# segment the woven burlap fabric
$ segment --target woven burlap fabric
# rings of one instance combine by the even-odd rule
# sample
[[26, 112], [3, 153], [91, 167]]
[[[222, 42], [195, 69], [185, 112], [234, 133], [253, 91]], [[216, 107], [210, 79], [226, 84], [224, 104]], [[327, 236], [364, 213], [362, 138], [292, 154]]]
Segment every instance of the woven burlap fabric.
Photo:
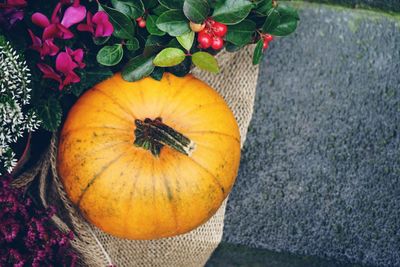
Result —
[[[76, 236], [72, 243], [73, 247], [81, 254], [81, 264], [85, 266], [105, 266], [113, 264], [119, 267], [125, 266], [176, 267], [204, 266], [210, 256], [220, 242], [222, 237], [226, 200], [218, 211], [207, 223], [188, 233], [176, 237], [147, 241], [134, 241], [121, 239], [108, 235], [85, 221], [67, 198], [57, 173], [56, 163], [57, 147], [57, 137], [55, 133], [49, 148], [37, 165], [28, 172], [23, 174], [19, 182], [25, 184], [35, 176], [39, 177], [39, 185], [40, 197], [45, 207], [49, 204], [56, 205], [59, 214], [54, 217], [54, 221], [59, 228], [64, 231], [74, 230]], [[221, 52], [218, 56], [218, 61], [221, 67], [221, 74], [212, 74], [195, 69], [193, 72], [195, 76], [201, 79], [217, 90], [224, 98], [232, 110], [238, 122], [240, 130], [242, 145], [245, 140], [248, 126], [252, 115], [258, 72], [258, 68], [251, 63], [253, 47], [248, 47], [236, 53]]]

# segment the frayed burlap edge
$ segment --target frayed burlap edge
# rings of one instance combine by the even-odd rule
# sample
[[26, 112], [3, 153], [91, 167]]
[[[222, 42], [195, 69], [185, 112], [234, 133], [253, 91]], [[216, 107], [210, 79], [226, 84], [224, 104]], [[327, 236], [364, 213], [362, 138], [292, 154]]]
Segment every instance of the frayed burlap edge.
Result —
[[[108, 235], [86, 222], [66, 196], [63, 186], [57, 173], [56, 163], [57, 147], [57, 134], [53, 134], [49, 147], [33, 167], [19, 176], [14, 185], [20, 187], [26, 186], [36, 178], [39, 178], [39, 194], [41, 202], [46, 208], [49, 204], [57, 206], [57, 215], [53, 216], [53, 221], [59, 229], [65, 232], [73, 231], [76, 235], [71, 245], [81, 254], [80, 263], [84, 266], [103, 266], [112, 265], [121, 266], [177, 267], [204, 266], [210, 256], [220, 242], [222, 237], [226, 200], [217, 212], [209, 221], [189, 233], [175, 237], [149, 241], [134, 241], [121, 239]], [[243, 146], [252, 114], [259, 67], [252, 65], [251, 60], [254, 47], [250, 46], [236, 53], [221, 52], [218, 56], [218, 61], [221, 67], [221, 72], [217, 75], [195, 69], [193, 71], [194, 75], [207, 83], [218, 91], [224, 98], [232, 110], [238, 122]]]

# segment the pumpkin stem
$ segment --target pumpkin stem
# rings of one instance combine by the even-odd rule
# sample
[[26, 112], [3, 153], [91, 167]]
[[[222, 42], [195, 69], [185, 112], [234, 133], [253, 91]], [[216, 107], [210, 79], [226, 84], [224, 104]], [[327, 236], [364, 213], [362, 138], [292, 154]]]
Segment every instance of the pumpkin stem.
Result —
[[136, 119], [135, 122], [136, 128], [134, 132], [135, 138], [134, 145], [141, 147], [150, 151], [154, 156], [158, 157], [160, 153], [162, 148], [167, 145], [176, 150], [186, 155], [190, 156], [192, 152], [195, 148], [195, 143], [185, 136], [172, 128], [163, 123], [161, 118], [157, 118], [153, 120], [147, 118], [143, 121]]

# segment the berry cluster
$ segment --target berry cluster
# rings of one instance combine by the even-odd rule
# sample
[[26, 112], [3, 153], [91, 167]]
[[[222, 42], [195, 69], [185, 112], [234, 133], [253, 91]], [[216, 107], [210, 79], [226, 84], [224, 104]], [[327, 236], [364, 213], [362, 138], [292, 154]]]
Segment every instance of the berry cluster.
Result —
[[263, 48], [264, 50], [268, 48], [269, 44], [269, 42], [270, 42], [274, 39], [272, 35], [268, 34], [264, 34], [263, 36], [262, 34], [263, 44]]
[[215, 50], [219, 50], [223, 48], [224, 42], [223, 38], [227, 32], [227, 26], [224, 24], [215, 21], [211, 19], [207, 19], [204, 24], [196, 24], [192, 23], [190, 24], [192, 31], [199, 32], [197, 39], [200, 45], [200, 48], [206, 49], [210, 47]]
[[145, 28], [146, 26], [146, 20], [142, 17], [140, 17], [136, 19], [137, 23], [140, 28]]

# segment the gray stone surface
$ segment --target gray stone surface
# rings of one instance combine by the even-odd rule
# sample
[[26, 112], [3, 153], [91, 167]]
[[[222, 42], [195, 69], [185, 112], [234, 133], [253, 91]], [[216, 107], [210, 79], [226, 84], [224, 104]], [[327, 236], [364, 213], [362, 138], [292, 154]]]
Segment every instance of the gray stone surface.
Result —
[[277, 40], [271, 44], [261, 68], [254, 114], [245, 146], [238, 178], [228, 203], [224, 236], [225, 241], [254, 247], [343, 260], [376, 266], [400, 266], [400, 19], [365, 11], [358, 11], [313, 4], [300, 4], [301, 24], [295, 35]]
[[356, 8], [375, 8], [384, 10], [392, 12], [400, 12], [400, 1], [398, 0], [307, 0], [311, 2], [328, 3], [334, 4], [343, 5]]

